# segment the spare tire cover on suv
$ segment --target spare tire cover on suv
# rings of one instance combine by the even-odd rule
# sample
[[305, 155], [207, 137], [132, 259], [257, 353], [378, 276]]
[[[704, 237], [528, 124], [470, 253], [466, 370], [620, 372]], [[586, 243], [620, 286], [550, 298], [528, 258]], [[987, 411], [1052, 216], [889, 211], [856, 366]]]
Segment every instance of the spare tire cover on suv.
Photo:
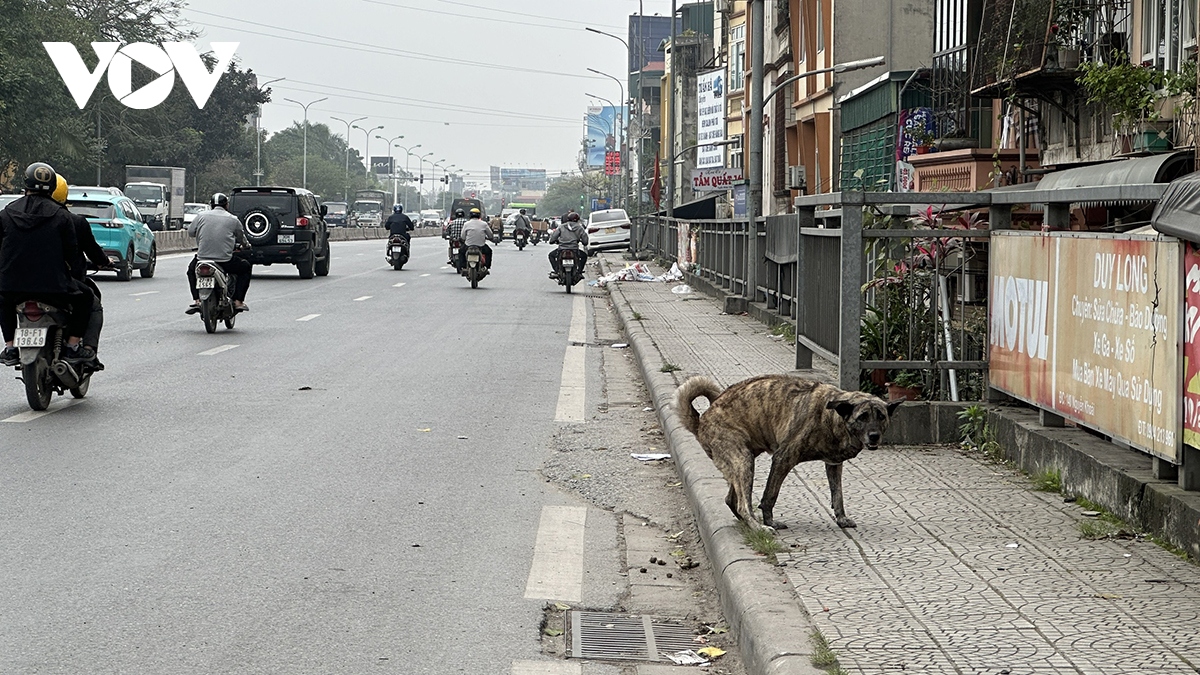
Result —
[[272, 243], [280, 227], [280, 221], [276, 214], [268, 207], [256, 207], [247, 211], [242, 218], [243, 228], [247, 237], [252, 245], [260, 245]]

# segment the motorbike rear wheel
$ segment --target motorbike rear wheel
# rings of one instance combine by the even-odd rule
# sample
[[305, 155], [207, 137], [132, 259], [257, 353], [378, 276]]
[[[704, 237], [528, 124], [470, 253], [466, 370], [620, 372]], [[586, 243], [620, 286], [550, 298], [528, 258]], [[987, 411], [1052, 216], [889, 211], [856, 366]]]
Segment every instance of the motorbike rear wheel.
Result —
[[468, 276], [470, 280], [472, 289], [477, 289], [478, 287], [479, 276], [478, 275], [478, 268], [473, 267], [468, 269]]
[[28, 403], [34, 411], [43, 411], [47, 409], [50, 403], [53, 393], [50, 380], [52, 376], [49, 365], [45, 359], [39, 358], [32, 363], [22, 368], [22, 378], [24, 382]]
[[201, 302], [201, 309], [200, 313], [207, 333], [211, 334], [216, 332], [217, 326], [217, 322], [215, 302], [210, 295], [210, 298]]
[[91, 373], [88, 373], [81, 378], [79, 386], [70, 389], [70, 392], [73, 398], [78, 399], [84, 398], [89, 390], [90, 384]]

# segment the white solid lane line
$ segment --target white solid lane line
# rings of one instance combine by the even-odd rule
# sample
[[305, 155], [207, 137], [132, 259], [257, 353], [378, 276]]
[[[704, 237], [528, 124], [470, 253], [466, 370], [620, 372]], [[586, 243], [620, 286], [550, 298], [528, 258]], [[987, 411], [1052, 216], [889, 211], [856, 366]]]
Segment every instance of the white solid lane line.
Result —
[[393, 287], [396, 288], [400, 288], [405, 286], [407, 282], [399, 282], [401, 283], [394, 284]]
[[362, 302], [372, 298], [374, 296], [362, 296], [354, 299], [354, 302]]
[[322, 315], [319, 314], [311, 314], [300, 318], [295, 321], [299, 322], [307, 322], [312, 320]]
[[586, 339], [586, 307], [583, 296], [574, 298], [571, 326], [569, 332], [569, 342], [564, 357], [559, 397], [556, 409], [555, 420], [561, 422], [582, 422], [585, 418], [586, 384], [586, 348], [583, 343]]
[[559, 661], [523, 661], [513, 661], [511, 675], [582, 675], [582, 664], [577, 662]]
[[130, 294], [130, 297], [138, 297], [151, 295], [160, 293], [160, 291], [148, 291], [132, 294]]
[[586, 507], [548, 505], [543, 508], [534, 550], [534, 555], [524, 597], [528, 599], [581, 602], [584, 566], [584, 554]]
[[54, 407], [44, 411], [28, 411], [0, 421], [4, 423], [27, 423], [48, 415], [61, 411], [83, 402], [83, 399], [71, 399], [64, 402], [62, 405]]
[[223, 352], [238, 348], [241, 345], [224, 345], [219, 347], [218, 347], [199, 353], [198, 356], [211, 356], [219, 354]]

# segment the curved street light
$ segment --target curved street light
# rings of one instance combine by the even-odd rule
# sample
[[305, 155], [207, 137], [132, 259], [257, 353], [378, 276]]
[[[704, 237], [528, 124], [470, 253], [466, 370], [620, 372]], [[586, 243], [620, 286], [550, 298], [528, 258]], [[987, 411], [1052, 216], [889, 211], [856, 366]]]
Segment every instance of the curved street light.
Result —
[[366, 140], [364, 162], [366, 166], [364, 175], [364, 179], [369, 182], [369, 175], [371, 167], [371, 163], [369, 153], [370, 136], [376, 131], [381, 130], [385, 127], [381, 125], [368, 129], [355, 125], [351, 128], [359, 129], [365, 133]]
[[349, 177], [349, 170], [350, 132], [351, 126], [361, 121], [368, 119], [368, 117], [364, 116], [349, 121], [336, 117], [330, 117], [334, 120], [346, 124], [346, 139], [345, 162], [345, 179], [343, 201], [348, 201]]
[[[256, 186], [260, 186], [262, 177], [261, 156], [261, 129], [260, 131], [262, 108], [261, 102], [257, 108], [257, 112], [255, 117], [256, 129], [256, 170], [255, 174], [256, 180]], [[269, 85], [287, 79], [281, 77], [269, 81], [257, 87], [260, 92]]]
[[424, 185], [423, 166], [426, 159], [436, 153], [431, 151], [423, 155], [416, 155], [419, 163], [418, 168], [418, 172], [420, 176], [420, 180], [418, 186], [418, 192], [419, 200], [423, 198], [421, 197]]
[[308, 119], [308, 108], [314, 104], [328, 100], [328, 96], [305, 104], [295, 100], [286, 98], [282, 100], [294, 103], [301, 106], [304, 110], [303, 151], [303, 164], [302, 187], [307, 190], [307, 141]]
[[395, 164], [392, 152], [394, 142], [405, 137], [401, 135], [389, 139], [377, 134], [376, 139], [387, 141], [387, 145], [389, 162], [389, 173], [391, 174], [393, 185], [393, 205], [397, 203], [398, 181], [395, 172]]
[[[410, 164], [410, 160], [413, 155], [412, 151], [423, 146], [420, 143], [409, 147], [402, 146], [398, 144], [394, 144], [394, 147], [404, 150], [406, 154], [406, 166], [405, 171], [406, 193], [405, 201], [408, 201], [408, 187], [411, 182]], [[418, 199], [418, 209], [421, 207]]]

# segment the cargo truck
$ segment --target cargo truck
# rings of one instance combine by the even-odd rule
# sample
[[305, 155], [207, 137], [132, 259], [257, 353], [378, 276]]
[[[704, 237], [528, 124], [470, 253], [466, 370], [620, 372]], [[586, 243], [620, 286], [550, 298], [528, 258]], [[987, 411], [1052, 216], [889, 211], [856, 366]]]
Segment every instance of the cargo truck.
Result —
[[186, 172], [184, 168], [148, 166], [126, 166], [126, 184], [124, 190], [126, 196], [133, 200], [145, 222], [151, 230], [181, 229], [183, 225], [184, 215]]
[[381, 190], [359, 190], [354, 193], [354, 199], [351, 206], [351, 225], [358, 227], [380, 227], [390, 214], [391, 208], [391, 195]]

